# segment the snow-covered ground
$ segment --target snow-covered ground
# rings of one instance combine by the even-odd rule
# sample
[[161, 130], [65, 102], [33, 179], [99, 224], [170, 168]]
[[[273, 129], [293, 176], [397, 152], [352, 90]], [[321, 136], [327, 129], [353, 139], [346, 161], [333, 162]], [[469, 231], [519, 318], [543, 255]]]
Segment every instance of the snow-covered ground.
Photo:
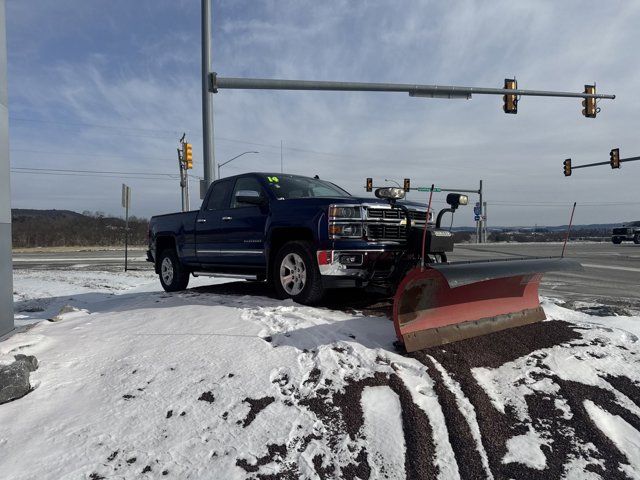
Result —
[[[41, 365], [30, 375], [34, 390], [21, 399], [0, 406], [0, 477], [4, 479], [195, 478], [214, 479], [275, 478], [576, 478], [640, 478], [640, 317], [598, 317], [567, 309], [547, 299], [543, 305], [550, 321], [408, 355], [395, 351], [393, 326], [388, 318], [344, 310], [312, 308], [255, 294], [249, 283], [222, 284], [224, 280], [195, 279], [186, 293], [166, 294], [151, 272], [127, 272], [19, 270], [15, 272], [16, 323], [23, 330], [0, 343], [0, 362], [9, 363], [17, 353], [36, 355]], [[66, 305], [72, 310], [49, 322]]]

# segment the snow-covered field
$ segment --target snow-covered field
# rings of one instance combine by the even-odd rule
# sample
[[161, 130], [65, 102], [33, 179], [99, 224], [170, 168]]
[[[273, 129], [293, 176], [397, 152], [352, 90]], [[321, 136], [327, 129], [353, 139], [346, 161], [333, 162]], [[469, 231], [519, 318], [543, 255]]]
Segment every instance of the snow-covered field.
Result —
[[[269, 298], [249, 283], [226, 284], [210, 279], [194, 279], [189, 292], [165, 294], [151, 272], [116, 273], [83, 271], [16, 270], [15, 277], [16, 324], [23, 330], [0, 343], [0, 362], [9, 363], [18, 352], [37, 356], [41, 366], [30, 375], [34, 390], [21, 399], [0, 406], [0, 475], [1, 479], [198, 478], [208, 479], [331, 478], [640, 478], [640, 317], [597, 317], [565, 308], [547, 299], [543, 304], [550, 321], [408, 355], [393, 350], [394, 327], [386, 316], [343, 309], [311, 308]], [[64, 305], [72, 308], [50, 323]]]

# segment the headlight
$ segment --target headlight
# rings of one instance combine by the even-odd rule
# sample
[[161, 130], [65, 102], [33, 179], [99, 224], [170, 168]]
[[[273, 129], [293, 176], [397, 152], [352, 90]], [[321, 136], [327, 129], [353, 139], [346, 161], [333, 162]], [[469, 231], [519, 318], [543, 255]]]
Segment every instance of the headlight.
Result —
[[329, 224], [329, 232], [330, 236], [334, 237], [353, 238], [358, 238], [363, 236], [362, 224]]
[[360, 207], [346, 206], [332, 205], [329, 209], [329, 217], [333, 218], [348, 219], [361, 219], [361, 212]]

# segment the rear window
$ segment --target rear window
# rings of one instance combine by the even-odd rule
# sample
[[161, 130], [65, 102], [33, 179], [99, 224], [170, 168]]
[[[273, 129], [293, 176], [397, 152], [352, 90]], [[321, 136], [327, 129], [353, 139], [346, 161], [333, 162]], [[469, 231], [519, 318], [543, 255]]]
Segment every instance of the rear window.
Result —
[[267, 176], [265, 178], [270, 189], [278, 199], [314, 198], [331, 197], [351, 197], [349, 193], [337, 186], [329, 182], [318, 179], [294, 176]]
[[210, 195], [207, 206], [207, 210], [220, 210], [224, 209], [229, 205], [226, 201], [228, 197], [228, 193], [232, 186], [231, 181], [221, 181], [213, 185], [211, 194]]

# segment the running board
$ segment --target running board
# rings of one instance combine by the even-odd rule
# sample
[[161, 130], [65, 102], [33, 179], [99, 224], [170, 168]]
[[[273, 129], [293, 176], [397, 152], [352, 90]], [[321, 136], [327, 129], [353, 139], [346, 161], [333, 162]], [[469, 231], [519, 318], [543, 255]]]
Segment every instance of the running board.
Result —
[[251, 280], [258, 281], [258, 275], [237, 274], [229, 273], [218, 273], [203, 271], [201, 272], [191, 272], [194, 277], [204, 276], [205, 277], [212, 277], [227, 278], [240, 279]]

